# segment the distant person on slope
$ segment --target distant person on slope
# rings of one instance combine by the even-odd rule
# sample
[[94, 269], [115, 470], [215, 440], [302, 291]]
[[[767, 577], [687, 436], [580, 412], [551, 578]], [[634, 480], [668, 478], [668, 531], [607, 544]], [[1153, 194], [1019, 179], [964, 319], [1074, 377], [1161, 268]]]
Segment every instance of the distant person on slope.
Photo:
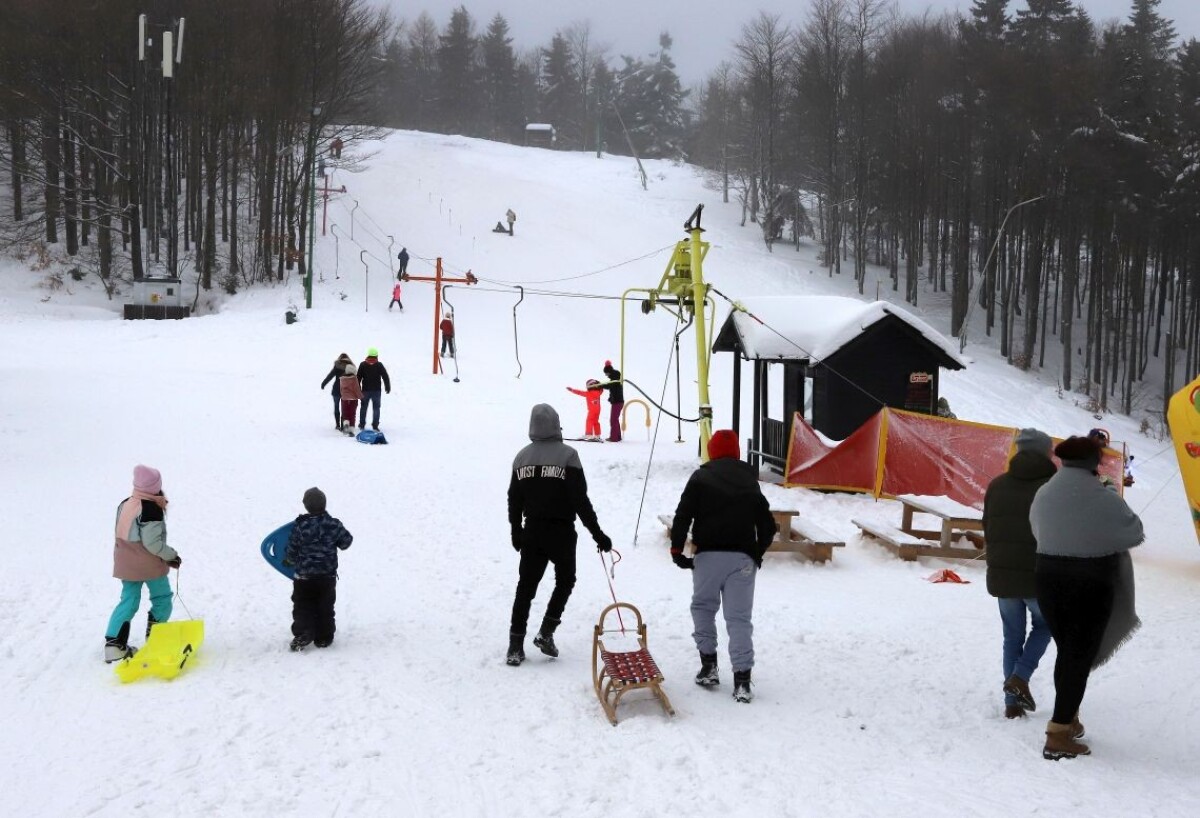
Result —
[[586, 383], [586, 390], [579, 390], [568, 386], [567, 391], [585, 398], [587, 402], [587, 413], [585, 425], [585, 432], [583, 438], [588, 441], [602, 441], [601, 427], [599, 419], [601, 399], [603, 392], [598, 381], [590, 378]]
[[360, 386], [356, 367], [351, 363], [347, 363], [344, 368], [345, 374], [340, 377], [341, 411], [342, 420], [340, 428], [345, 431], [352, 430], [358, 402], [364, 396]]
[[401, 287], [400, 283], [396, 283], [393, 288], [392, 300], [388, 308], [390, 312], [393, 305], [398, 305], [401, 311], [403, 311], [403, 305], [401, 301]]
[[168, 576], [170, 567], [180, 568], [181, 558], [167, 543], [165, 512], [168, 502], [163, 492], [160, 471], [139, 464], [133, 471], [133, 492], [118, 506], [116, 518], [113, 576], [122, 582], [121, 597], [110, 618], [106, 632], [104, 658], [108, 664], [132, 656], [137, 650], [128, 644], [132, 618], [138, 610], [143, 584], [147, 587], [151, 604], [146, 631], [148, 638], [152, 625], [168, 621], [172, 611], [172, 593]]
[[371, 347], [367, 353], [367, 358], [358, 366], [358, 378], [363, 397], [360, 409], [358, 426], [360, 430], [365, 428], [368, 404], [373, 405], [372, 422], [372, 429], [379, 430], [380, 414], [381, 389], [390, 394], [390, 381], [386, 368], [378, 359], [378, 349]]
[[532, 642], [545, 654], [557, 658], [558, 650], [553, 639], [575, 582], [577, 532], [574, 523], [576, 515], [592, 535], [599, 552], [610, 552], [613, 543], [601, 529], [587, 493], [587, 484], [579, 456], [575, 449], [563, 443], [559, 415], [549, 404], [538, 404], [532, 407], [529, 430], [530, 444], [521, 449], [514, 458], [507, 497], [512, 546], [520, 554], [519, 577], [512, 609], [506, 664], [519, 666], [525, 659], [523, 645], [531, 605], [548, 564], [554, 563], [556, 581], [539, 632]]
[[441, 334], [441, 356], [444, 357], [449, 353], [449, 357], [454, 358], [456, 353], [455, 346], [455, 328], [451, 316], [447, 313], [440, 323], [439, 327]]
[[622, 438], [620, 423], [621, 412], [624, 406], [623, 385], [621, 372], [615, 369], [610, 361], [605, 360], [603, 371], [609, 381], [599, 385], [609, 392], [610, 412], [610, 430], [608, 442], [620, 442]]
[[510, 207], [506, 212], [506, 217], [508, 228], [508, 232], [511, 237], [514, 233], [514, 226], [516, 219], [516, 214]]
[[335, 632], [335, 605], [339, 550], [345, 550], [352, 544], [353, 538], [340, 521], [326, 513], [326, 494], [314, 486], [304, 493], [302, 502], [306, 513], [297, 517], [288, 539], [286, 559], [295, 572], [292, 597], [293, 615], [291, 651], [300, 651], [314, 642], [317, 648], [327, 648], [333, 641]]
[[[716, 612], [723, 609], [729, 640], [729, 655], [734, 674], [733, 698], [746, 704], [751, 701], [751, 673], [754, 663], [752, 611], [756, 573], [776, 533], [776, 523], [760, 487], [755, 467], [740, 460], [740, 447], [737, 435], [733, 430], [716, 431], [708, 443], [709, 462], [700, 466], [690, 477], [681, 496], [672, 523], [670, 552], [674, 563], [680, 568], [693, 570], [693, 592], [691, 606], [694, 628], [693, 636], [702, 664], [695, 678], [696, 684], [706, 687], [719, 685], [717, 650]], [[696, 551], [694, 560], [683, 553], [690, 528]]]
[[1078, 741], [1085, 733], [1078, 714], [1091, 671], [1108, 660], [1140, 624], [1136, 615], [1133, 572], [1130, 550], [1144, 541], [1143, 523], [1118, 494], [1105, 488], [1095, 477], [1104, 452], [1100, 442], [1090, 437], [1070, 437], [1053, 449], [1063, 466], [1036, 494], [1030, 510], [1031, 528], [1037, 542], [1036, 583], [1037, 601], [1057, 646], [1054, 711], [1046, 730], [1043, 758], [1054, 760], [1090, 754], [1090, 747]]
[[409, 259], [409, 255], [407, 252], [406, 247], [403, 246], [397, 257], [399, 263], [397, 273], [398, 278], [407, 272], [407, 266]]
[[[1027, 428], [1019, 430], [1015, 441], [1016, 451], [1009, 463], [1007, 471], [991, 480], [986, 490], [982, 519], [986, 543], [987, 590], [998, 602], [1003, 634], [1002, 664], [1006, 719], [1021, 718], [1037, 709], [1029, 683], [1052, 637], [1037, 601], [1035, 568], [1037, 556], [1037, 542], [1032, 531], [1029, 513], [1035, 494], [1057, 471], [1051, 457], [1053, 444], [1050, 436], [1036, 429]], [[1027, 614], [1032, 626], [1027, 632]]]
[[345, 368], [348, 364], [352, 365], [352, 360], [348, 354], [341, 353], [328, 374], [321, 383], [322, 389], [332, 381], [332, 395], [334, 406], [335, 429], [342, 429], [340, 379], [345, 373]]

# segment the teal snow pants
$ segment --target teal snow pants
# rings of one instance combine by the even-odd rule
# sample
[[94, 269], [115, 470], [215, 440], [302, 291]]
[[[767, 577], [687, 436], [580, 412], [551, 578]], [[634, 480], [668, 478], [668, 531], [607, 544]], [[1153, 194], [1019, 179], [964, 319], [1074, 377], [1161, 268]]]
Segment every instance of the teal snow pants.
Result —
[[128, 635], [127, 625], [136, 613], [140, 604], [142, 585], [148, 587], [151, 606], [150, 615], [157, 622], [167, 622], [172, 612], [172, 593], [169, 578], [164, 576], [143, 582], [122, 580], [122, 590], [120, 599], [110, 618], [105, 638], [116, 638], [124, 630]]

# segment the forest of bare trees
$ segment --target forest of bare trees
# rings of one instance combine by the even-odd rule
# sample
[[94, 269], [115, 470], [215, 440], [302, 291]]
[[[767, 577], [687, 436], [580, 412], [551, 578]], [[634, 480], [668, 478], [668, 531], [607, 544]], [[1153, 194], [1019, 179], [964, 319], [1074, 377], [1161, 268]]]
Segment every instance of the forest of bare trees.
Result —
[[[189, 264], [201, 290], [221, 286], [232, 292], [244, 284], [281, 277], [291, 268], [305, 274], [309, 192], [319, 154], [327, 155], [332, 142], [352, 143], [368, 117], [382, 64], [378, 58], [393, 27], [388, 17], [358, 0], [242, 0], [220, 3], [203, 0], [5, 0], [0, 13], [0, 160], [9, 188], [0, 233], [10, 247], [62, 245], [69, 257], [80, 259], [77, 275], [95, 272], [111, 292], [121, 277], [180, 276]], [[168, 34], [172, 54], [163, 59]]]
[[1158, 0], [1132, 0], [1126, 21], [1100, 28], [1071, 0], [1028, 0], [1027, 8], [1012, 10], [1010, 0], [974, 0], [965, 17], [899, 17], [884, 0], [813, 0], [795, 21], [762, 14], [747, 23], [736, 40], [736, 58], [713, 71], [698, 94], [688, 158], [710, 169], [715, 182], [742, 203], [743, 217], [761, 228], [766, 244], [812, 234], [830, 275], [853, 275], [863, 293], [868, 262], [888, 267], [893, 288], [914, 305], [925, 288], [949, 294], [952, 334], [995, 333], [1007, 361], [1020, 368], [1041, 367], [1058, 355], [1062, 389], [1086, 393], [1097, 411], [1164, 410], [1166, 395], [1200, 368], [1200, 43], [1178, 43], [1171, 23], [1158, 13]]
[[[401, 127], [520, 142], [528, 122], [551, 122], [561, 148], [687, 159], [705, 168], [727, 202], [731, 197], [770, 248], [811, 237], [830, 276], [850, 275], [864, 293], [869, 263], [887, 268], [893, 289], [914, 305], [927, 292], [947, 293], [954, 336], [995, 335], [1008, 362], [1022, 368], [1056, 365], [1063, 389], [1085, 394], [1097, 411], [1161, 410], [1165, 395], [1200, 367], [1200, 43], [1179, 41], [1155, 0], [1131, 0], [1127, 19], [1100, 27], [1072, 0], [1032, 0], [1017, 10], [1009, 0], [974, 0], [963, 17], [900, 16], [887, 0], [807, 0], [793, 20], [759, 13], [733, 34], [730, 54], [690, 96], [676, 76], [668, 33], [646, 57], [615, 56], [584, 21], [564, 26], [546, 44], [520, 51], [502, 14], [480, 26], [465, 5], [453, 9], [442, 27], [426, 12], [398, 22], [358, 0], [6, 0], [0, 10], [0, 235], [11, 249], [58, 247], [111, 288], [124, 278], [194, 271], [198, 290], [282, 279], [290, 268], [305, 272], [309, 193], [320, 161], [334, 162], [333, 141], [349, 145], [376, 127]], [[187, 22], [173, 78], [162, 76], [163, 33], [179, 36], [179, 17]], [[139, 61], [137, 35], [139, 15], [146, 14], [148, 43]]]

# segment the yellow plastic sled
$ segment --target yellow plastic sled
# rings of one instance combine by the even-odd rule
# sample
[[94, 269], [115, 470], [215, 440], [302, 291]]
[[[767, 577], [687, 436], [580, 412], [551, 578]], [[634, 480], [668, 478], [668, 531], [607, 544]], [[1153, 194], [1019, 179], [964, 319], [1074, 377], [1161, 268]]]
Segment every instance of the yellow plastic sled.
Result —
[[145, 644], [134, 656], [118, 662], [114, 670], [122, 682], [126, 683], [150, 676], [155, 676], [168, 680], [177, 676], [194, 655], [204, 639], [204, 624], [202, 620], [183, 620], [154, 624]]

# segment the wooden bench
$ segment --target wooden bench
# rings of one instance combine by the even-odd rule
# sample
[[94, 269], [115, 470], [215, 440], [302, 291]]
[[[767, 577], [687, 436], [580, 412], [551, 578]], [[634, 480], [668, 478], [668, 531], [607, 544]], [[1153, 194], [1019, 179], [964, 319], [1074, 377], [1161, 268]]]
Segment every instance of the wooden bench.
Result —
[[791, 553], [813, 562], [822, 563], [832, 560], [834, 547], [843, 547], [846, 545], [813, 521], [799, 518], [799, 512], [792, 510], [774, 510], [770, 510], [776, 521], [777, 533], [768, 551]]
[[[844, 547], [845, 543], [837, 539], [818, 525], [808, 520], [799, 519], [799, 512], [792, 510], [771, 510], [776, 522], [776, 535], [767, 552], [791, 553], [803, 559], [819, 563], [823, 563], [832, 560], [834, 547]], [[673, 515], [663, 514], [657, 517], [665, 527], [669, 537], [673, 521]], [[694, 555], [695, 545], [690, 539], [686, 541], [685, 551], [689, 556]]]
[[[957, 556], [972, 558], [981, 556], [985, 543], [983, 533], [982, 512], [975, 508], [965, 505], [945, 496], [928, 496], [905, 494], [895, 497], [903, 506], [901, 530], [917, 536], [937, 540], [944, 549], [960, 552]], [[938, 530], [923, 530], [914, 528], [914, 512], [937, 517], [940, 521]], [[956, 536], [965, 537], [978, 550], [954, 548], [952, 542]]]
[[945, 551], [941, 546], [931, 541], [903, 531], [891, 525], [856, 518], [851, 521], [862, 531], [863, 535], [877, 540], [887, 549], [903, 560], [914, 561], [919, 556], [943, 556]]

